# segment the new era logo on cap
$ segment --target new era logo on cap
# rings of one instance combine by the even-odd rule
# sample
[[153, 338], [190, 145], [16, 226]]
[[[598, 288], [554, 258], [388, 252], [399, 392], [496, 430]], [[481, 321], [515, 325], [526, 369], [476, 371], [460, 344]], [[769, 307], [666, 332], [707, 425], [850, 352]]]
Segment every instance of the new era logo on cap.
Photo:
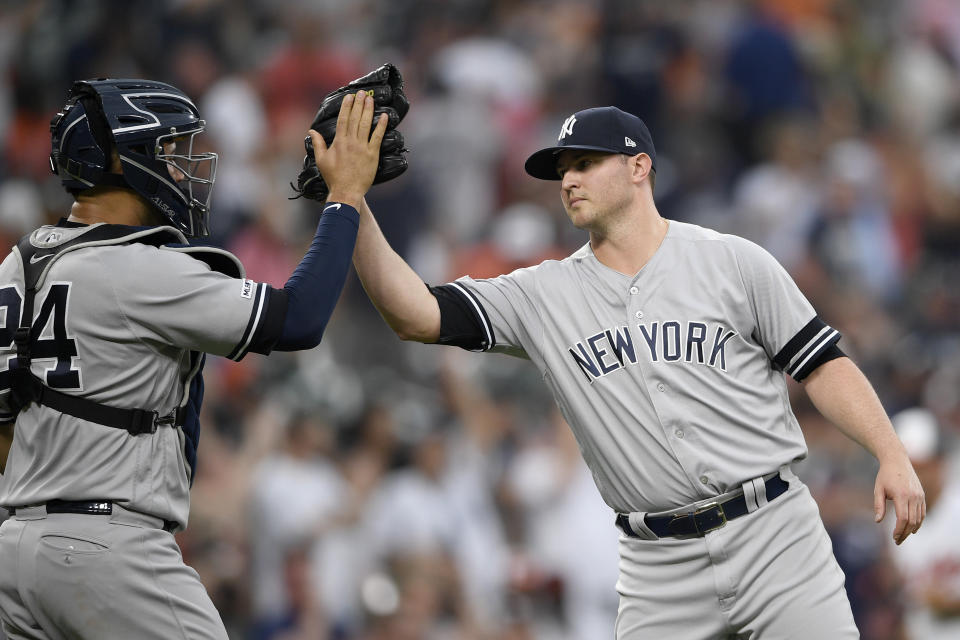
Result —
[[540, 150], [530, 156], [525, 163], [525, 169], [528, 174], [536, 178], [548, 180], [560, 180], [556, 170], [557, 154], [566, 149], [592, 150], [630, 155], [645, 153], [650, 156], [655, 170], [656, 158], [654, 145], [648, 129], [641, 119], [615, 107], [610, 106], [582, 110], [566, 118], [562, 125], [557, 145]]

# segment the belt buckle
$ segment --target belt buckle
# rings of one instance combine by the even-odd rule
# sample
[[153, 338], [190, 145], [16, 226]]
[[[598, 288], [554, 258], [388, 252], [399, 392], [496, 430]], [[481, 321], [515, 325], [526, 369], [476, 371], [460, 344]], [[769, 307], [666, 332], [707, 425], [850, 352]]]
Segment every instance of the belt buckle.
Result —
[[[709, 532], [719, 529], [727, 524], [727, 516], [721, 504], [717, 501], [713, 501], [704, 505], [692, 513], [693, 522], [698, 535], [702, 536]], [[712, 512], [719, 516], [719, 521], [711, 526], [701, 529], [698, 516]]]

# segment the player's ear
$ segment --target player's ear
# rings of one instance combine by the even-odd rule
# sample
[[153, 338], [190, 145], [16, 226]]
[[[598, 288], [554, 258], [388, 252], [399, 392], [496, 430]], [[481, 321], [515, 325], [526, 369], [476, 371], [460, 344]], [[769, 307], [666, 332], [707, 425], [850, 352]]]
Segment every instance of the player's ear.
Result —
[[631, 177], [633, 182], [639, 183], [652, 174], [652, 161], [649, 155], [645, 153], [640, 153], [628, 158], [628, 165], [631, 170]]

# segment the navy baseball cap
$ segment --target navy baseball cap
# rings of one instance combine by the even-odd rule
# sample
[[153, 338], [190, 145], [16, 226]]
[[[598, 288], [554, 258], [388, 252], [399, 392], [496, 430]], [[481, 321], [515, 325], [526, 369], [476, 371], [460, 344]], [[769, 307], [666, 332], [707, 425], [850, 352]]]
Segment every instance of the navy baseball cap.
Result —
[[525, 162], [525, 171], [533, 177], [545, 180], [560, 180], [556, 167], [557, 154], [566, 149], [582, 149], [624, 154], [631, 156], [644, 152], [651, 157], [654, 171], [656, 167], [655, 149], [649, 130], [640, 118], [612, 106], [587, 109], [577, 112], [566, 119], [562, 126], [557, 145], [540, 150], [531, 155]]

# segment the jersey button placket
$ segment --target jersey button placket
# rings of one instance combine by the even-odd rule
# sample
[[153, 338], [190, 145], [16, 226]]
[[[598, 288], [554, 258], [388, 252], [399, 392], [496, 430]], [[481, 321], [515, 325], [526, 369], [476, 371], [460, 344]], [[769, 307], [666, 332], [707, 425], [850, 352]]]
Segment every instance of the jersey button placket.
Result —
[[[635, 285], [631, 285], [628, 291], [631, 296], [638, 296], [640, 293], [640, 288]], [[633, 315], [637, 319], [642, 319], [644, 316], [644, 312], [641, 310], [636, 310]], [[628, 303], [628, 306], [633, 306], [632, 304]], [[634, 298], [639, 302], [639, 299]]]

